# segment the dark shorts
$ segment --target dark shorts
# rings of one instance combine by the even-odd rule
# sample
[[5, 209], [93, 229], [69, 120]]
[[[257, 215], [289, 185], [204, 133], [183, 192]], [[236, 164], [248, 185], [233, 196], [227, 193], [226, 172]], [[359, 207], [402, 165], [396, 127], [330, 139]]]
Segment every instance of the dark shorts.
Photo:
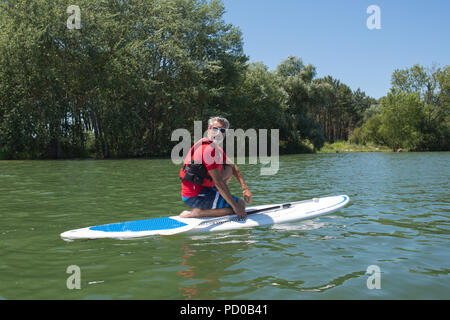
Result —
[[[224, 208], [231, 207], [220, 194], [218, 190], [215, 187], [211, 188], [203, 188], [200, 194], [194, 197], [183, 197], [184, 203], [191, 208], [197, 208], [205, 210], [209, 209]], [[232, 197], [237, 203], [238, 197], [234, 196]]]

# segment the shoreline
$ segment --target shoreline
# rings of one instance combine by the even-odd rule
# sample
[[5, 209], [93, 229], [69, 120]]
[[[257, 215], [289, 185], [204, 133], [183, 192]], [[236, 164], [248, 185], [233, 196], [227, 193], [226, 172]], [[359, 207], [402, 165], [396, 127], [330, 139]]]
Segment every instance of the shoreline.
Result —
[[[304, 155], [325, 154], [348, 153], [397, 153], [389, 148], [381, 146], [364, 146], [338, 142], [331, 144], [327, 144], [319, 151], [314, 152], [294, 153], [288, 153], [278, 154], [281, 156]], [[171, 160], [170, 156], [153, 156], [151, 157], [119, 157], [103, 158], [87, 157], [83, 158], [79, 157], [54, 159], [48, 158], [22, 159], [0, 159], [0, 162], [15, 161], [87, 161], [97, 161], [120, 160]], [[401, 152], [408, 152], [410, 151], [404, 150]], [[432, 152], [431, 150], [426, 152]]]
[[[342, 141], [344, 142], [325, 143], [322, 149], [316, 152], [317, 154], [336, 153], [344, 153], [375, 152], [383, 153], [388, 152], [395, 152], [390, 148], [385, 146], [368, 144], [369, 145], [363, 145], [353, 144], [346, 141]], [[404, 148], [402, 152], [408, 152]]]

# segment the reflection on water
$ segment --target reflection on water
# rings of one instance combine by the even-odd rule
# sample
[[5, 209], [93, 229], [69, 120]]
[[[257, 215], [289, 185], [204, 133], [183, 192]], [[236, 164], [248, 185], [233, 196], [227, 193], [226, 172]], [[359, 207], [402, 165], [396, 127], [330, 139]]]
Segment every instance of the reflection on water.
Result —
[[[193, 250], [187, 247], [188, 246], [184, 246], [181, 248], [184, 252], [184, 256], [183, 254], [182, 259], [181, 265], [185, 266], [188, 268], [186, 270], [180, 271], [177, 272], [177, 275], [188, 279], [193, 279], [195, 275], [194, 271], [195, 267], [188, 264], [188, 258], [193, 256]], [[182, 295], [184, 297], [188, 297], [190, 298], [194, 296], [198, 293], [197, 289], [193, 288], [188, 288], [180, 287], [179, 289], [183, 292]]]

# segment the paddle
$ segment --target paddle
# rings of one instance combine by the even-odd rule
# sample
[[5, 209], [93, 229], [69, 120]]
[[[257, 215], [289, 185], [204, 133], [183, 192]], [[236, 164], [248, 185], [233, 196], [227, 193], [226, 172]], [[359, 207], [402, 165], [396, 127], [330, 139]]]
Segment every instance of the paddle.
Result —
[[[234, 218], [230, 219], [231, 215], [227, 215], [229, 216], [224, 216], [212, 218], [206, 220], [201, 218], [186, 218], [172, 217], [172, 219], [175, 219], [187, 225], [179, 227], [178, 228], [161, 230], [160, 229], [158, 233], [161, 235], [171, 235], [189, 231], [193, 229], [199, 225], [205, 222], [209, 222], [220, 221], [222, 218], [224, 221], [228, 221]], [[283, 204], [266, 208], [246, 211], [247, 215], [252, 214], [280, 209], [285, 209], [291, 207], [292, 203]], [[237, 219], [240, 220], [245, 220], [243, 219]]]
[[266, 208], [260, 209], [249, 211], [245, 212], [248, 214], [251, 214], [261, 212], [268, 211], [276, 209], [285, 209], [291, 207], [291, 203], [287, 203], [285, 204], [279, 205]]

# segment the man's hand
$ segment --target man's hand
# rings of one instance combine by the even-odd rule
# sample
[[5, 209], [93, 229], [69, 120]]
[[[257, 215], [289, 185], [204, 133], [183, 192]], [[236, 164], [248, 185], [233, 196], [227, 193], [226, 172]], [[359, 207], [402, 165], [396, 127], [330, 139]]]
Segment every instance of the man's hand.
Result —
[[234, 210], [236, 214], [239, 219], [245, 219], [247, 214], [246, 215], [245, 206], [245, 202], [240, 199], [238, 199], [238, 201], [237, 206], [233, 207], [233, 211]]
[[243, 196], [246, 202], [250, 204], [252, 201], [252, 194], [249, 190], [248, 188], [244, 189], [243, 190]]

